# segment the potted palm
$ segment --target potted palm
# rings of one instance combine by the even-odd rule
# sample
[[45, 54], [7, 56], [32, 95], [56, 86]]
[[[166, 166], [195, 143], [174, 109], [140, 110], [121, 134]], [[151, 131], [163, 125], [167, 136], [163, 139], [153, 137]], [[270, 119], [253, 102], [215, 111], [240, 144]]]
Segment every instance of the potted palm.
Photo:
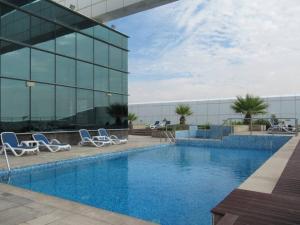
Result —
[[189, 105], [179, 104], [176, 108], [175, 112], [180, 116], [180, 125], [184, 126], [186, 123], [186, 117], [192, 115], [192, 113], [191, 109]]
[[138, 118], [136, 114], [132, 113], [128, 113], [128, 119], [129, 125], [129, 129], [133, 129], [133, 126], [132, 122], [136, 121]]
[[268, 104], [262, 99], [260, 97], [247, 94], [245, 97], [237, 96], [237, 98], [233, 104], [232, 103], [231, 107], [236, 113], [240, 113], [244, 115], [244, 119], [243, 124], [247, 125], [248, 129], [250, 124], [250, 130], [252, 130], [252, 119], [254, 115], [263, 114], [265, 114], [268, 107]]

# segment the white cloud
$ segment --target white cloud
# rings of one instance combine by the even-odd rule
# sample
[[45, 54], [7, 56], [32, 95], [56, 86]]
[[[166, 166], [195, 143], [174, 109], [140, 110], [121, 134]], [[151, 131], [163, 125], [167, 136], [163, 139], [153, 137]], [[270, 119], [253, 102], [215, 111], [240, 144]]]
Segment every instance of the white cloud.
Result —
[[[196, 0], [181, 0], [177, 3], [154, 9], [148, 16], [154, 18], [151, 22], [161, 27], [155, 35], [155, 44], [151, 46], [151, 54], [156, 54], [157, 57], [147, 57], [131, 58], [130, 65], [130, 71], [133, 77], [160, 75], [160, 80], [131, 79], [129, 85], [130, 102], [165, 101], [174, 100], [231, 97], [249, 92], [258, 95], [279, 95], [300, 93], [300, 62], [300, 7], [299, 0], [216, 0], [212, 1]], [[176, 36], [164, 26], [168, 25], [172, 28]], [[188, 74], [188, 76], [178, 77], [178, 74]], [[147, 45], [140, 52], [147, 51]]]

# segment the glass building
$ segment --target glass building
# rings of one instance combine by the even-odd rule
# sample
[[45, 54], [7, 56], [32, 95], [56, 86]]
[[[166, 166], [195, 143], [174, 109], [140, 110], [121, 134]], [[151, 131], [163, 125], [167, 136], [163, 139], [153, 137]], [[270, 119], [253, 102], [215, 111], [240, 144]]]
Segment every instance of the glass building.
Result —
[[0, 130], [7, 131], [25, 132], [30, 131], [71, 130], [81, 128], [97, 128], [101, 127], [114, 128], [127, 128], [128, 82], [128, 40], [127, 36], [48, 0], [0, 0], [1, 19], [0, 36], [1, 53], [0, 64], [1, 75], [0, 80]]

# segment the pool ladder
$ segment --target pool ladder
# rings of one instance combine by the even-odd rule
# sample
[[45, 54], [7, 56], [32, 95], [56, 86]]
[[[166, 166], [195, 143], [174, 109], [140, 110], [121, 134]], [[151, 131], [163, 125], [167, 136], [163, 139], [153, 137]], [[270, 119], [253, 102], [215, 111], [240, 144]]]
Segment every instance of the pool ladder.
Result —
[[172, 133], [173, 132], [168, 131], [164, 131], [164, 133], [167, 138], [170, 144], [171, 143], [176, 143], [176, 140]]
[[5, 146], [2, 146], [2, 148], [0, 152], [2, 151], [4, 154], [6, 162], [7, 168], [9, 172], [11, 171], [10, 164], [8, 159], [7, 152]]

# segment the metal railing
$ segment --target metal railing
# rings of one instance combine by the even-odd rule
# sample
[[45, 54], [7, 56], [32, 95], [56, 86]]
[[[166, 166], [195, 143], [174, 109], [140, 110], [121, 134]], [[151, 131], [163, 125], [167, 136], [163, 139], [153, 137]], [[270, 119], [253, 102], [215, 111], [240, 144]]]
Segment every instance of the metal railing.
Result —
[[167, 138], [170, 143], [176, 143], [176, 140], [172, 133], [173, 132], [165, 131], [164, 130], [164, 134]]
[[3, 152], [5, 157], [7, 168], [10, 173], [11, 170], [10, 163], [9, 162], [7, 152], [5, 146], [3, 146], [2, 149]]
[[[274, 135], [293, 135], [298, 136], [299, 132], [299, 124], [297, 118], [244, 118], [238, 117], [240, 118], [229, 118], [223, 121], [223, 123], [218, 125], [206, 124], [202, 125], [192, 124], [186, 125], [188, 126], [185, 130], [185, 136], [179, 138], [186, 138], [191, 139], [195, 138], [204, 139], [208, 139], [223, 140], [225, 136], [234, 135], [267, 135], [265, 134]], [[166, 126], [166, 131], [170, 130], [169, 126]]]
[[299, 132], [299, 126], [298, 119], [296, 118], [276, 118], [272, 117], [274, 118], [229, 118], [225, 120], [224, 121], [222, 126], [230, 126], [232, 134], [245, 133], [252, 135], [255, 133], [256, 134], [262, 132], [260, 133], [275, 134], [288, 134], [298, 136]]

